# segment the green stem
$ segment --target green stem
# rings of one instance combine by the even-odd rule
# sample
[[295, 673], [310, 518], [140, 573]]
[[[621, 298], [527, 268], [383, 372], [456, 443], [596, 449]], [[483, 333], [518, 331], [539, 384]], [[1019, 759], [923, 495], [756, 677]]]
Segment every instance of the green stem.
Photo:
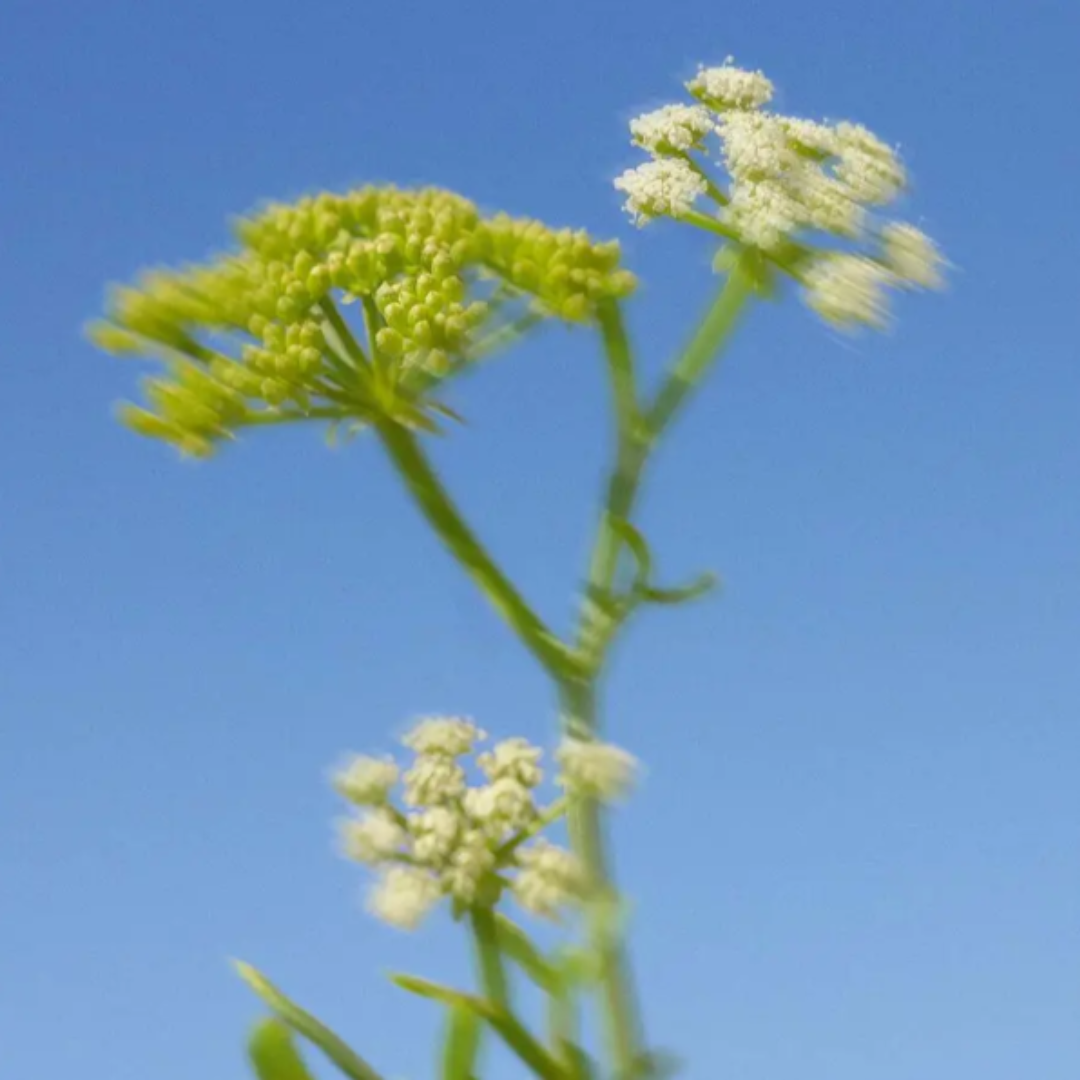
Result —
[[[752, 291], [752, 280], [738, 262], [721, 291], [644, 415], [639, 412], [626, 338], [615, 306], [600, 317], [618, 428], [616, 461], [609, 477], [598, 535], [590, 565], [588, 588], [579, 623], [578, 647], [594, 629], [595, 611], [591, 597], [611, 591], [617, 570], [621, 542], [613, 521], [629, 519], [637, 497], [645, 465], [656, 444], [727, 341]], [[603, 904], [592, 904], [591, 937], [599, 953], [606, 1039], [616, 1075], [628, 1074], [644, 1041], [628, 958], [618, 940], [610, 938], [601, 922], [605, 915]], [[582, 800], [571, 808], [570, 827], [573, 846], [586, 867], [595, 894], [606, 900], [618, 895], [606, 854], [601, 809], [594, 800]], [[599, 727], [595, 695], [607, 650], [598, 653], [586, 680], [562, 682], [563, 726], [570, 735], [592, 738]]]
[[486, 906], [475, 906], [470, 909], [470, 925], [472, 929], [481, 984], [485, 997], [507, 1014], [511, 1013], [509, 990], [498, 941], [496, 922], [491, 908]]
[[385, 420], [375, 425], [379, 438], [425, 518], [469, 575], [479, 586], [494, 607], [551, 675], [560, 682], [574, 674], [578, 666], [575, 654], [551, 632], [492, 558], [458, 511], [413, 434], [393, 421]]

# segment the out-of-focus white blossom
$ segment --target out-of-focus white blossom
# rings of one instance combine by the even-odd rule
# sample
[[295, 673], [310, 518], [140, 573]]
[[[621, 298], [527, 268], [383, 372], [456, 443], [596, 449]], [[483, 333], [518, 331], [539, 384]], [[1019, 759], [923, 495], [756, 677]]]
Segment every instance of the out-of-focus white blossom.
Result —
[[884, 330], [888, 323], [887, 288], [895, 283], [893, 275], [878, 263], [863, 256], [840, 253], [831, 253], [816, 260], [805, 275], [804, 282], [808, 305], [826, 321], [842, 329], [854, 329], [862, 325]]
[[905, 223], [889, 223], [881, 231], [883, 261], [894, 274], [904, 282], [921, 288], [939, 289], [944, 285], [943, 272], [944, 260], [938, 248], [928, 236], [916, 227]]
[[690, 93], [717, 109], [756, 109], [770, 101], [774, 91], [773, 83], [762, 73], [736, 68], [729, 56], [723, 65], [714, 67], [700, 67], [697, 75], [686, 84]]
[[479, 755], [477, 759], [478, 766], [490, 780], [513, 779], [530, 788], [538, 786], [542, 779], [543, 773], [539, 764], [542, 754], [540, 748], [532, 745], [525, 738], [515, 737], [500, 742], [493, 747], [492, 751]]
[[516, 853], [520, 869], [512, 884], [512, 894], [519, 905], [533, 914], [546, 918], [556, 918], [562, 908], [581, 897], [584, 891], [586, 878], [579, 860], [571, 853], [540, 838]]
[[471, 752], [475, 743], [485, 739], [487, 734], [465, 717], [433, 716], [419, 720], [402, 739], [404, 745], [418, 754], [457, 757]]
[[632, 142], [653, 153], [662, 154], [687, 151], [700, 146], [703, 138], [714, 130], [715, 120], [704, 106], [676, 104], [671, 104], [641, 115], [630, 122]]
[[453, 852], [443, 878], [445, 888], [455, 898], [469, 904], [475, 899], [486, 874], [494, 868], [496, 859], [489, 836], [480, 830], [471, 830], [463, 835], [461, 842]]
[[405, 788], [404, 800], [410, 807], [431, 807], [440, 805], [461, 797], [466, 789], [466, 775], [459, 764], [450, 757], [431, 753], [418, 755], [414, 764], [403, 776]]
[[561, 769], [559, 781], [571, 794], [588, 796], [605, 801], [615, 800], [627, 792], [632, 785], [637, 769], [637, 760], [626, 751], [609, 743], [566, 738], [561, 743], [555, 755]]
[[471, 789], [466, 793], [463, 806], [469, 816], [488, 832], [500, 834], [506, 831], [525, 828], [535, 820], [537, 812], [531, 789], [508, 775], [485, 786]]
[[354, 755], [336, 771], [332, 779], [333, 787], [345, 798], [357, 806], [375, 806], [384, 803], [399, 777], [399, 767], [389, 758], [379, 759], [361, 755]]
[[376, 917], [394, 927], [405, 930], [414, 930], [436, 904], [441, 894], [439, 882], [428, 872], [414, 867], [393, 865], [384, 869], [368, 897], [368, 910]]
[[906, 185], [906, 173], [895, 152], [864, 126], [846, 122], [836, 125], [839, 161], [835, 169], [836, 178], [847, 187], [852, 197], [869, 205], [884, 205], [895, 199]]
[[614, 181], [615, 187], [626, 194], [625, 207], [637, 225], [642, 226], [658, 216], [678, 216], [691, 209], [696, 199], [707, 192], [706, 182], [684, 160], [676, 158], [660, 158], [626, 171]]
[[343, 852], [347, 857], [369, 865], [375, 865], [397, 854], [409, 836], [392, 814], [380, 809], [367, 812], [359, 817], [344, 819], [340, 825], [340, 839]]
[[417, 860], [437, 868], [448, 860], [463, 826], [459, 810], [443, 805], [438, 805], [420, 812], [408, 815], [408, 828], [413, 837], [413, 852]]

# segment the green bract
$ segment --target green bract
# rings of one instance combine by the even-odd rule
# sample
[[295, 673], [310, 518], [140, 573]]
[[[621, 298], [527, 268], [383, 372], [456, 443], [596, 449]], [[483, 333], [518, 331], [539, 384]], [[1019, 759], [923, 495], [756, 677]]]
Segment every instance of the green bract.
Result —
[[[446, 191], [364, 187], [342, 194], [323, 194], [288, 205], [272, 205], [236, 224], [239, 249], [202, 265], [144, 273], [137, 285], [113, 290], [104, 319], [91, 326], [91, 339], [108, 352], [162, 359], [167, 372], [145, 381], [146, 407], [124, 405], [122, 419], [138, 433], [166, 440], [192, 456], [206, 456], [243, 426], [309, 419], [356, 426], [379, 421], [432, 430], [441, 382], [544, 318], [584, 324], [594, 320], [598, 301], [628, 295], [636, 285], [632, 275], [619, 267], [619, 244], [595, 242], [584, 231], [554, 230], [538, 222], [500, 214], [485, 218], [470, 201]], [[344, 318], [340, 305], [356, 304], [357, 320]]]

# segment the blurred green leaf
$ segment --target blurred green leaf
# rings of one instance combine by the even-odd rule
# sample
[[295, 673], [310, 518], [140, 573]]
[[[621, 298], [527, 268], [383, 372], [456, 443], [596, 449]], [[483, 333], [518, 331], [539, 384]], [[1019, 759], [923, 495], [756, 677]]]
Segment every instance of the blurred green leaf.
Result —
[[259, 1080], [313, 1080], [295, 1045], [290, 1027], [277, 1017], [268, 1017], [259, 1021], [253, 1029], [248, 1042], [248, 1057]]
[[476, 1012], [461, 1004], [448, 1006], [448, 1022], [442, 1057], [442, 1080], [472, 1080], [482, 1038], [482, 1020]]
[[512, 1014], [489, 1001], [418, 977], [396, 973], [391, 975], [391, 981], [410, 992], [450, 1006], [461, 1006], [473, 1012], [491, 1026], [507, 1045], [541, 1080], [574, 1080], [571, 1076], [541, 1043]]
[[344, 1073], [353, 1080], [382, 1080], [381, 1075], [325, 1025], [291, 1001], [257, 970], [246, 963], [236, 961], [235, 965], [240, 976], [272, 1011], [294, 1031], [316, 1046]]
[[501, 951], [524, 971], [534, 983], [548, 994], [558, 994], [562, 990], [558, 973], [549, 961], [544, 957], [523, 928], [505, 916], [497, 913], [495, 918], [497, 942]]

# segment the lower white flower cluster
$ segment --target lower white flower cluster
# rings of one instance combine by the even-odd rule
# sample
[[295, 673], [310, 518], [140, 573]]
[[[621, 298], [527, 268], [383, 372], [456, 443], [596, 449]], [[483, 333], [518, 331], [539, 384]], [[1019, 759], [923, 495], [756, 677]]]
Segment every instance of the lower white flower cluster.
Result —
[[[879, 210], [894, 201], [907, 187], [905, 170], [894, 150], [861, 125], [845, 122], [827, 124], [773, 113], [764, 108], [773, 96], [773, 85], [762, 73], [738, 69], [729, 59], [722, 66], [703, 69], [685, 85], [697, 104], [670, 104], [636, 118], [630, 124], [632, 142], [649, 153], [651, 160], [618, 176], [614, 186], [626, 195], [626, 208], [639, 226], [659, 217], [689, 219], [697, 201], [707, 196], [713, 200], [712, 226], [736, 243], [758, 250], [802, 280], [809, 306], [829, 322], [847, 329], [858, 325], [885, 326], [887, 288], [941, 288], [943, 260], [934, 243], [913, 225], [879, 223]], [[719, 137], [719, 159], [728, 180], [712, 179], [695, 154], [708, 155], [707, 135]], [[870, 252], [819, 251], [821, 241], [870, 242]]]
[[[543, 779], [542, 750], [522, 738], [509, 738], [474, 759], [483, 782], [471, 786], [463, 762], [487, 735], [467, 718], [435, 716], [421, 719], [401, 740], [415, 757], [404, 771], [393, 759], [352, 756], [333, 776], [333, 786], [355, 809], [341, 824], [341, 844], [344, 854], [374, 869], [378, 877], [367, 902], [371, 914], [400, 929], [414, 929], [445, 895], [462, 905], [493, 903], [506, 888], [522, 908], [538, 916], [553, 918], [586, 893], [586, 873], [573, 854], [538, 835], [560, 814], [565, 804], [557, 800], [544, 807], [537, 803], [537, 790]], [[565, 738], [556, 750], [556, 784], [570, 796], [612, 801], [628, 791], [637, 766], [633, 756], [610, 744]], [[400, 784], [402, 806], [392, 798]]]

